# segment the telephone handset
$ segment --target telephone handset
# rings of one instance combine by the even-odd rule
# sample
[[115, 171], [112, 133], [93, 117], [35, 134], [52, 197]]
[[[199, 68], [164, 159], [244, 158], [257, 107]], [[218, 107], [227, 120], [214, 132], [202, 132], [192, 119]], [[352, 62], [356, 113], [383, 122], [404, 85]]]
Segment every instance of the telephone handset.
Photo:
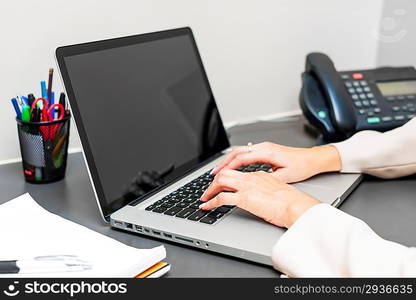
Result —
[[352, 135], [357, 131], [369, 129], [371, 130], [386, 131], [402, 125], [415, 116], [416, 106], [416, 70], [412, 67], [386, 67], [369, 70], [348, 71], [338, 72], [330, 58], [322, 53], [309, 53], [306, 59], [305, 71], [302, 75], [302, 88], [300, 94], [300, 105], [305, 117], [313, 128], [321, 134], [326, 141], [337, 141], [345, 139]]

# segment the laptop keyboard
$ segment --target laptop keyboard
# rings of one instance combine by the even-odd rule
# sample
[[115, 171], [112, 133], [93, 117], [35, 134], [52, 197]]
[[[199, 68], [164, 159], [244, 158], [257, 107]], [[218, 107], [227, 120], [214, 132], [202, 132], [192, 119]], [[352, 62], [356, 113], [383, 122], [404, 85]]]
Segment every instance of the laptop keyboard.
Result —
[[[219, 207], [212, 211], [206, 211], [199, 209], [199, 205], [203, 203], [199, 199], [210, 184], [214, 178], [214, 176], [210, 175], [211, 170], [210, 170], [185, 185], [159, 200], [146, 207], [145, 210], [165, 215], [208, 224], [213, 224], [230, 212], [235, 206], [227, 205]], [[253, 164], [241, 167], [237, 170], [244, 172], [267, 171], [271, 168], [271, 165], [265, 164]]]

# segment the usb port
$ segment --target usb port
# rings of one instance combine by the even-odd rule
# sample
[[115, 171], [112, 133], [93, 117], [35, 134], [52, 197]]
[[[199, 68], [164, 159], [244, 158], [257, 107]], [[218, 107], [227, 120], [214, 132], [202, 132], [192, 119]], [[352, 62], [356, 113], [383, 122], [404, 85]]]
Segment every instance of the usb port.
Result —
[[123, 225], [123, 222], [118, 221], [114, 221], [114, 225], [120, 227], [124, 226]]
[[161, 235], [161, 232], [153, 230], [153, 232], [152, 230], [153, 234], [157, 235]]
[[143, 230], [142, 226], [135, 225], [137, 226], [135, 226], [136, 230], [136, 231], [140, 232], [144, 231]]
[[133, 229], [133, 225], [129, 223], [125, 223], [127, 229]]
[[170, 239], [172, 239], [172, 235], [171, 234], [163, 233], [164, 236]]

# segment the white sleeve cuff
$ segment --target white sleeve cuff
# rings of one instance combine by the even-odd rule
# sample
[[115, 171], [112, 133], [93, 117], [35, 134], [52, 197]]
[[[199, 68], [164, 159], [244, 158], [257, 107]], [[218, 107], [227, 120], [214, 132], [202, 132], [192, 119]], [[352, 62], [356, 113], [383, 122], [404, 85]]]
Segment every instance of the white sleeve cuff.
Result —
[[379, 277], [416, 276], [416, 249], [407, 247], [381, 238], [362, 221], [339, 210], [327, 204], [319, 204], [306, 211], [287, 231], [278, 241], [273, 248], [272, 259], [275, 268], [291, 277]]

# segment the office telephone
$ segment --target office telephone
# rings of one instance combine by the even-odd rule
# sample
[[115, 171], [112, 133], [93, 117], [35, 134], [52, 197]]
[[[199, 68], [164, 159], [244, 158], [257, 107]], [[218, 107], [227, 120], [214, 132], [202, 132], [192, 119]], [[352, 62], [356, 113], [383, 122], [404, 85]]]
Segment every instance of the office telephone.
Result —
[[358, 131], [367, 130], [387, 131], [402, 125], [415, 116], [416, 112], [416, 71], [414, 67], [384, 67], [366, 70], [345, 71], [339, 72], [335, 69], [334, 64], [328, 56], [322, 53], [309, 53], [306, 59], [305, 71], [302, 75], [302, 88], [300, 94], [300, 105], [305, 117], [314, 130], [321, 134], [325, 141], [339, 141], [347, 138]]

